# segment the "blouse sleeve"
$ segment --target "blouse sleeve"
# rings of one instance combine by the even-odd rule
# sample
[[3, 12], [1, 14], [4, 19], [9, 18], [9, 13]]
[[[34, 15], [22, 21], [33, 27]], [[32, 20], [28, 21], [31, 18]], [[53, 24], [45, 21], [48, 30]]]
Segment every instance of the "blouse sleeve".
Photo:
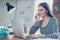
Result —
[[40, 28], [40, 24], [39, 21], [36, 25], [32, 25], [32, 27], [30, 29], [29, 34], [33, 34]]

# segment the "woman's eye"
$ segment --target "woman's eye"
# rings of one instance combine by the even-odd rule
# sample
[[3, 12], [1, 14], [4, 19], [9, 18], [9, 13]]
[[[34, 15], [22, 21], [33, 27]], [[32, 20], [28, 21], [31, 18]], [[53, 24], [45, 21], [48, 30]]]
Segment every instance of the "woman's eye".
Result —
[[43, 11], [43, 9], [39, 9], [41, 10], [37, 10], [39, 11]]
[[43, 11], [43, 9], [39, 10], [42, 11]]

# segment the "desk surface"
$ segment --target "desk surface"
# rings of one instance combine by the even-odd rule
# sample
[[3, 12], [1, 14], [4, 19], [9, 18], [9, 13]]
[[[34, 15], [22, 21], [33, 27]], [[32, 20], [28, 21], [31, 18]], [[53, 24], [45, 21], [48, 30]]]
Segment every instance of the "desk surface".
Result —
[[[58, 39], [52, 39], [47, 38], [43, 39], [27, 39], [30, 40], [60, 40]], [[15, 39], [9, 39], [12, 40], [28, 40], [26, 39], [15, 37], [13, 38]], [[10, 40], [7, 38], [3, 38], [5, 39], [0, 38], [0, 40]]]
[[0, 38], [0, 40], [24, 40], [26, 39], [15, 37], [14, 38], [14, 39], [2, 38]]
[[28, 39], [31, 40], [60, 40], [58, 39], [52, 39], [47, 38], [43, 39]]

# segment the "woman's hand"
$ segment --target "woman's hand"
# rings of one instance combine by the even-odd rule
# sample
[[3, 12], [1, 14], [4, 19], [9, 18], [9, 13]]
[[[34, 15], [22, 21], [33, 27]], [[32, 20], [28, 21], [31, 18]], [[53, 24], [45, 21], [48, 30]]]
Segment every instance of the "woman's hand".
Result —
[[45, 38], [45, 35], [41, 35], [43, 34], [39, 35], [41, 34], [36, 35], [32, 34], [26, 37], [31, 38]]
[[39, 36], [41, 38], [45, 38], [45, 35], [43, 34], [39, 34], [36, 36]]
[[40, 34], [42, 35], [39, 34], [37, 35], [33, 35], [32, 37], [44, 38], [45, 38], [45, 35]]
[[35, 17], [33, 23], [33, 25], [36, 25], [37, 21], [38, 23], [39, 17], [40, 17], [38, 13], [35, 15]]

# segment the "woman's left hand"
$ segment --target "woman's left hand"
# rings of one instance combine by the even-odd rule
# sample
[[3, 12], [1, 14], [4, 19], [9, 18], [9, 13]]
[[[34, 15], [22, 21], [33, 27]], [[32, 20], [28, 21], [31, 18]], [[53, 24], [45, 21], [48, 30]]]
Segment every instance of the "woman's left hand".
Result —
[[29, 38], [37, 38], [35, 37], [40, 38], [45, 38], [45, 35], [41, 34], [36, 35], [32, 34], [34, 35], [29, 35]]
[[43, 34], [40, 34], [36, 36], [39, 36], [39, 38], [45, 38], [45, 35]]

